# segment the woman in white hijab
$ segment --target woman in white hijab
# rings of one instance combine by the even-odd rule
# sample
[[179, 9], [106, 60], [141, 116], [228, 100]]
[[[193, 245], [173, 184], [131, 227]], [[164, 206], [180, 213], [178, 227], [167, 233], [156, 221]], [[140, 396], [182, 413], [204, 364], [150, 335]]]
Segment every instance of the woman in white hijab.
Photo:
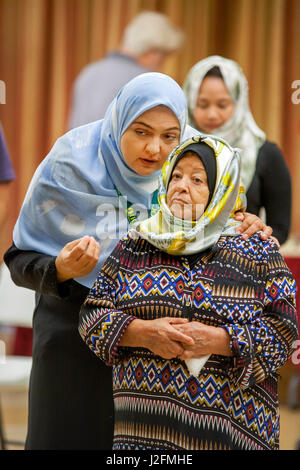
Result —
[[188, 73], [183, 87], [187, 99], [190, 125], [205, 133], [223, 137], [233, 146], [242, 149], [242, 179], [247, 195], [247, 212], [258, 215], [264, 207], [266, 218], [266, 223], [273, 227], [273, 234], [282, 244], [287, 239], [290, 227], [291, 205], [291, 184], [289, 172], [284, 158], [277, 145], [268, 141], [265, 134], [256, 124], [249, 107], [247, 79], [238, 64], [231, 60], [218, 56], [210, 56], [196, 63]]

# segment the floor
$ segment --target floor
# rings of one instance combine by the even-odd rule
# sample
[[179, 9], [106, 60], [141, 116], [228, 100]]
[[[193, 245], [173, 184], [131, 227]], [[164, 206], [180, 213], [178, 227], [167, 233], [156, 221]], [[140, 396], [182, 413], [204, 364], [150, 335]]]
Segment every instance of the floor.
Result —
[[[7, 440], [14, 441], [14, 445], [7, 445], [7, 449], [22, 450], [26, 435], [27, 423], [27, 412], [28, 408], [27, 399], [27, 390], [18, 390], [12, 388], [8, 388], [1, 392], [2, 421], [5, 432], [5, 436]], [[17, 444], [18, 441], [21, 444]]]
[[[27, 410], [27, 390], [22, 390], [7, 389], [1, 392], [2, 412], [2, 416], [7, 438], [16, 441], [24, 442], [26, 434]], [[292, 410], [285, 404], [282, 404], [280, 408], [281, 420], [281, 450], [294, 450], [300, 437], [300, 408]], [[290, 376], [293, 371], [286, 366], [282, 378], [280, 386], [280, 391], [283, 403], [286, 399], [286, 385]], [[7, 446], [8, 450], [23, 450], [23, 445], [16, 444]]]

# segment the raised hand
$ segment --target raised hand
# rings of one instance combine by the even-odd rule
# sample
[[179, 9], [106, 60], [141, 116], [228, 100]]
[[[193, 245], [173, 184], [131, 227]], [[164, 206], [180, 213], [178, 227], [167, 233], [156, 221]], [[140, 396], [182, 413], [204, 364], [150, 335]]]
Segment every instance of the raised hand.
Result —
[[70, 279], [84, 276], [90, 273], [96, 265], [98, 261], [100, 253], [100, 245], [93, 237], [86, 236], [75, 240], [66, 244], [59, 253], [55, 262], [58, 282], [63, 282]]

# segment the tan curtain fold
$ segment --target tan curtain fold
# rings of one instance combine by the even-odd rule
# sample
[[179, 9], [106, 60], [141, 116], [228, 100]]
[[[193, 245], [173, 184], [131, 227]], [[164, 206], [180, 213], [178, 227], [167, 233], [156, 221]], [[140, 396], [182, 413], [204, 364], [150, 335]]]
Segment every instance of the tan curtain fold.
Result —
[[6, 83], [6, 104], [0, 104], [0, 118], [3, 125], [18, 178], [14, 184], [16, 197], [11, 203], [12, 224], [7, 239], [11, 238], [11, 230], [34, 170], [50, 149], [57, 138], [65, 132], [66, 128], [72, 85], [75, 78], [85, 65], [102, 57], [109, 51], [117, 48], [125, 26], [136, 14], [145, 9], [166, 13], [176, 25], [184, 30], [186, 39], [183, 50], [168, 60], [163, 70], [182, 84], [188, 70], [194, 63], [208, 55], [215, 54], [223, 55], [239, 62], [248, 78], [251, 107], [258, 125], [264, 129], [269, 139], [278, 143], [284, 153], [293, 178], [293, 220], [292, 231], [300, 233], [300, 160], [297, 154], [300, 143], [300, 104], [292, 104], [292, 82], [300, 78], [300, 52], [299, 41], [300, 19], [300, 0], [0, 0], [0, 79]]

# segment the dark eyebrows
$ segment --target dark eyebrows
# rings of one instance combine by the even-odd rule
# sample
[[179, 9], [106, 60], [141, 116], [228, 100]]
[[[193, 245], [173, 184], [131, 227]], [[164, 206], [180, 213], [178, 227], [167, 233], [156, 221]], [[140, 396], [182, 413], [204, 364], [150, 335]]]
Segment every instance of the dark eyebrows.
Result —
[[[140, 121], [134, 121], [132, 124], [142, 125], [152, 130], [153, 130], [153, 129], [150, 125], [145, 123], [146, 122]], [[175, 126], [170, 128], [169, 128], [165, 130], [165, 132], [172, 131], [172, 130], [176, 130], [180, 132], [180, 128]]]
[[[198, 173], [203, 173], [207, 174], [205, 168], [203, 167], [197, 167], [199, 168], [195, 168], [192, 170], [193, 174]], [[175, 166], [173, 170], [173, 173], [177, 168], [179, 171], [183, 171], [183, 170], [185, 166], [186, 165], [181, 165], [181, 162], [178, 162]]]
[[[228, 102], [233, 101], [231, 97], [223, 96], [225, 97], [221, 97], [216, 101], [221, 102]], [[198, 97], [197, 103], [202, 102], [207, 103], [205, 102], [209, 102], [210, 101], [206, 98], [202, 97]]]

